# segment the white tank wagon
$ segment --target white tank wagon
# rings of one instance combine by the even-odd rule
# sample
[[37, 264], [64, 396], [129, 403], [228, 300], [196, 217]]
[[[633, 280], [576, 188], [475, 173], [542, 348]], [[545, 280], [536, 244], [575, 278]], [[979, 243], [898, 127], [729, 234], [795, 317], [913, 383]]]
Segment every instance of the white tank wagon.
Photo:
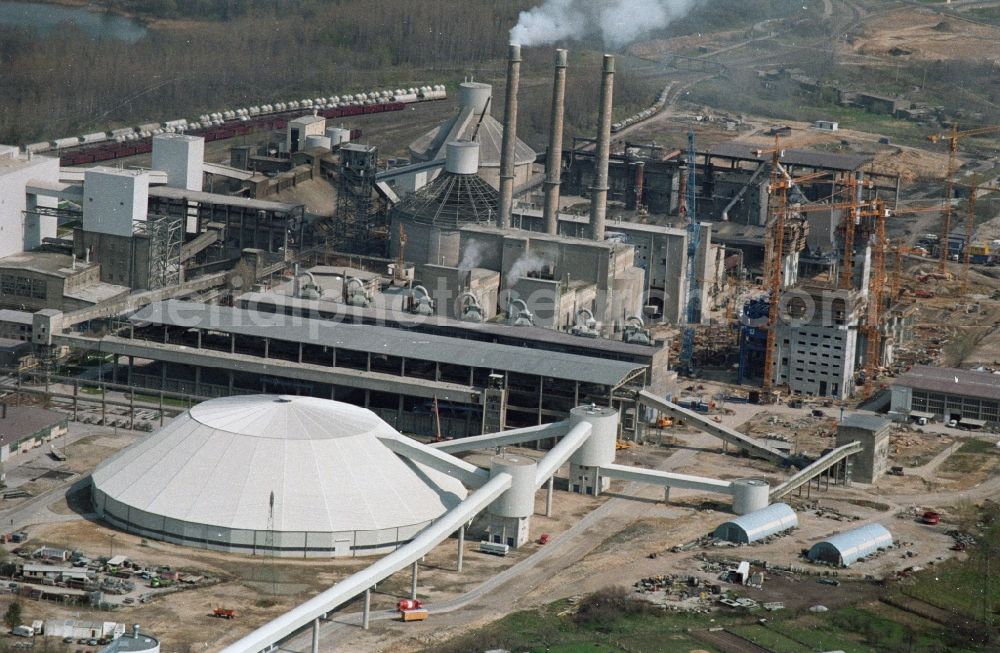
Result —
[[101, 464], [91, 476], [93, 510], [109, 524], [142, 537], [227, 552], [302, 557], [363, 556], [391, 552], [465, 499], [467, 491], [458, 479], [423, 464], [406, 461], [383, 443], [392, 440], [409, 441], [371, 411], [347, 404], [317, 398], [253, 395], [215, 399], [198, 405]]

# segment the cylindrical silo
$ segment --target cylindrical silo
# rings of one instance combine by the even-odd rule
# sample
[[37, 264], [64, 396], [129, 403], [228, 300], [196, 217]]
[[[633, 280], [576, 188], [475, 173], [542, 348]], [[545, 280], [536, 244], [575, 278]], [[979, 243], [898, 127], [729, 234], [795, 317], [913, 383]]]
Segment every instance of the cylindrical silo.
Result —
[[468, 107], [472, 109], [477, 115], [482, 114], [490, 102], [492, 94], [492, 86], [488, 84], [473, 82], [463, 82], [459, 88], [459, 106], [463, 108]]
[[494, 456], [491, 460], [491, 479], [504, 472], [512, 477], [511, 487], [493, 502], [488, 509], [491, 514], [503, 517], [516, 518], [523, 518], [530, 517], [534, 512], [534, 503], [536, 487], [535, 480], [537, 464], [534, 459], [523, 456]]
[[600, 407], [592, 405], [574, 407], [570, 412], [569, 422], [571, 427], [581, 422], [588, 422], [593, 426], [590, 436], [570, 458], [570, 462], [576, 465], [591, 467], [598, 467], [614, 463], [618, 430], [618, 411], [609, 407]]
[[452, 141], [447, 143], [445, 171], [456, 174], [470, 175], [478, 173], [479, 159], [479, 143], [474, 141]]
[[741, 515], [765, 508], [769, 503], [769, 493], [770, 487], [768, 482], [756, 479], [738, 479], [732, 482], [733, 498], [732, 509], [735, 514]]

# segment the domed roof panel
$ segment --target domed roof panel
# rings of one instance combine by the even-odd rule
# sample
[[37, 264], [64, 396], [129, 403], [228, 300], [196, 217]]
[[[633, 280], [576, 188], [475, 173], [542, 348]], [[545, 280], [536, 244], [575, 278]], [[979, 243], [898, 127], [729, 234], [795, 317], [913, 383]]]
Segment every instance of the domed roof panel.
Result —
[[275, 396], [263, 402], [259, 395], [220, 398], [194, 406], [190, 412], [191, 417], [210, 428], [255, 437], [289, 439], [325, 439], [378, 431], [383, 433], [393, 431], [387, 424], [370, 411], [349, 404], [335, 403], [332, 408], [329, 401], [311, 397]]
[[422, 523], [436, 518], [465, 498], [466, 491], [460, 482], [444, 474], [400, 458], [383, 444], [379, 438], [402, 438], [388, 424], [366, 409], [327, 400], [299, 397], [248, 396], [214, 400], [201, 404], [101, 464], [92, 475], [94, 486], [112, 499], [136, 509], [180, 521], [232, 529], [264, 530], [269, 527], [271, 492], [274, 496], [273, 525], [274, 531], [346, 532], [383, 529]]

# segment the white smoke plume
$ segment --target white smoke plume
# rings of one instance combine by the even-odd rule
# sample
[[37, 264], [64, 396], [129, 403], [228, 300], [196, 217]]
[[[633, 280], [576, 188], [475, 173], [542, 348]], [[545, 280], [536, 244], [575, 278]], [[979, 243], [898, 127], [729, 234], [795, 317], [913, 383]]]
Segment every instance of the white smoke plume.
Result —
[[520, 13], [518, 24], [510, 30], [510, 41], [524, 46], [542, 45], [566, 39], [579, 40], [595, 36], [600, 37], [607, 47], [620, 48], [654, 31], [665, 27], [675, 20], [684, 16], [697, 4], [705, 0], [546, 0], [542, 5]]
[[508, 287], [512, 286], [520, 279], [527, 276], [533, 272], [541, 272], [550, 262], [544, 258], [532, 253], [527, 253], [518, 258], [513, 265], [508, 273], [506, 278]]
[[470, 239], [467, 244], [463, 252], [462, 258], [458, 265], [458, 269], [463, 272], [467, 272], [479, 266], [482, 259], [485, 247], [482, 243], [474, 239]]

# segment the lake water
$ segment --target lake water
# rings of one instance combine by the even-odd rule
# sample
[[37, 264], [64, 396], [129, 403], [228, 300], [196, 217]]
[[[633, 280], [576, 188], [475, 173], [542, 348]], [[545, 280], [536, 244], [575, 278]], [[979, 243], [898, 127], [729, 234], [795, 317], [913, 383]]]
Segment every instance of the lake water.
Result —
[[1, 1], [0, 6], [0, 25], [34, 28], [43, 34], [51, 34], [59, 29], [60, 24], [71, 22], [83, 32], [94, 39], [110, 39], [133, 43], [144, 37], [148, 30], [139, 22], [130, 18], [104, 12], [90, 11], [82, 7], [68, 7], [48, 4], [27, 2], [11, 2]]

